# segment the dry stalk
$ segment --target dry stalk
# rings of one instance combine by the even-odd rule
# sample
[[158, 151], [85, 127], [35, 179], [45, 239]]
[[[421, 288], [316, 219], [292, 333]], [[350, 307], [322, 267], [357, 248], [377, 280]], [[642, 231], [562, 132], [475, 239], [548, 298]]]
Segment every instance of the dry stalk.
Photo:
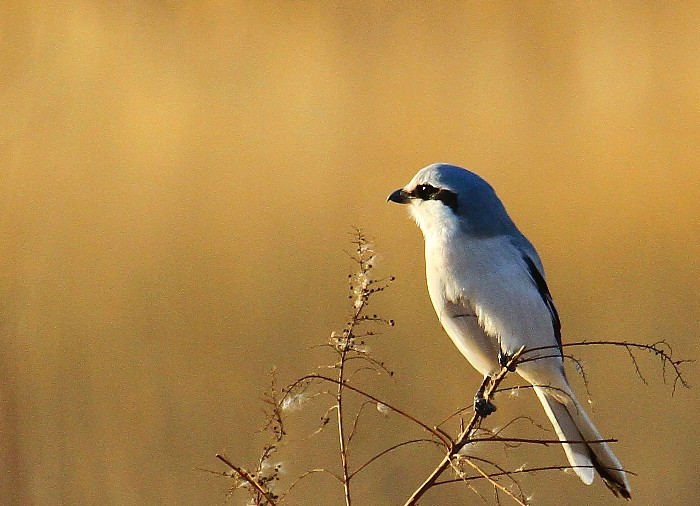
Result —
[[238, 476], [259, 492], [269, 504], [269, 506], [274, 506], [277, 504], [271, 493], [263, 485], [259, 483], [257, 479], [244, 469], [231, 463], [227, 458], [220, 454], [216, 454], [216, 458], [225, 463], [234, 472], [238, 474]]
[[[418, 500], [431, 488], [442, 474], [450, 465], [453, 459], [465, 445], [469, 443], [474, 433], [478, 428], [483, 419], [479, 414], [475, 411], [469, 423], [461, 432], [457, 438], [449, 447], [448, 451], [442, 460], [428, 477], [413, 493], [405, 503], [405, 506], [409, 506], [417, 504]], [[508, 362], [494, 378], [489, 384], [484, 392], [484, 397], [488, 400], [506, 376], [509, 371], [519, 358], [523, 351], [522, 347], [518, 352], [513, 355]]]

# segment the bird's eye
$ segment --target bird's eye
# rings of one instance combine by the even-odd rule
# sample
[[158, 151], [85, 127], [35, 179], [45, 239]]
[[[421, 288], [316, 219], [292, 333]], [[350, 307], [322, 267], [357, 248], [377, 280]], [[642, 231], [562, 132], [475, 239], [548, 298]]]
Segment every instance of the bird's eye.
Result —
[[423, 200], [427, 200], [431, 198], [437, 191], [437, 189], [431, 185], [427, 184], [423, 184], [416, 186], [414, 192], [415, 196]]

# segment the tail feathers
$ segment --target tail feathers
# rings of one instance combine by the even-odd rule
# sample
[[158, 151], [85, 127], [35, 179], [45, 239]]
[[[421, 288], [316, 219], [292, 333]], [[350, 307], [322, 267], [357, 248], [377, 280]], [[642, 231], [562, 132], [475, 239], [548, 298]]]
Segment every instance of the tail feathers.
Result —
[[[581, 480], [586, 484], [592, 484], [596, 470], [609, 489], [618, 497], [631, 498], [629, 485], [626, 474], [620, 462], [614, 454], [607, 443], [561, 443], [566, 455], [572, 467]], [[560, 441], [597, 441], [603, 438], [594, 425], [570, 389], [564, 393], [540, 386], [534, 386], [535, 391]]]
[[[547, 395], [544, 387], [535, 387], [535, 391], [543, 406], [544, 410], [551, 422], [560, 441], [581, 441], [585, 439], [579, 431], [575, 422], [564, 405]], [[569, 461], [575, 472], [584, 483], [589, 485], [593, 482], [595, 473], [591, 456], [591, 452], [585, 443], [562, 443], [562, 446]]]

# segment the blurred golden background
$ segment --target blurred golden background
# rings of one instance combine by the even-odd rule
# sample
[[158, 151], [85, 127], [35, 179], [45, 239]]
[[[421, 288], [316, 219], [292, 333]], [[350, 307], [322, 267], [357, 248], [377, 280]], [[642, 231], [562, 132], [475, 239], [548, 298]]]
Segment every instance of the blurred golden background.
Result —
[[[376, 308], [398, 324], [372, 342], [373, 352], [396, 370], [395, 378], [376, 384], [376, 391], [433, 424], [469, 401], [480, 379], [443, 334], [428, 298], [423, 271], [422, 236], [400, 207], [385, 204], [385, 196], [430, 162], [446, 161], [469, 167], [493, 183], [517, 223], [539, 248], [564, 327], [564, 339], [669, 340], [679, 358], [698, 357], [700, 253], [700, 10], [697, 3], [444, 3], [403, 5], [380, 2], [69, 2], [64, 4], [5, 2], [0, 9], [2, 47], [0, 207], [0, 496], [6, 505], [160, 504], [169, 505], [223, 504], [229, 481], [195, 469], [225, 470], [213, 455], [219, 451], [241, 465], [253, 465], [266, 438], [254, 432], [264, 423], [261, 398], [275, 364], [282, 385], [330, 358], [308, 349], [342, 327], [349, 310], [345, 293], [351, 226], [360, 226], [374, 238], [380, 257], [378, 271], [398, 277], [389, 290], [376, 298]], [[619, 439], [614, 451], [637, 476], [630, 480], [636, 504], [690, 504], [699, 497], [698, 391], [664, 387], [659, 362], [640, 355], [644, 385], [624, 350], [580, 350], [590, 381], [593, 417], [605, 436]], [[378, 465], [356, 485], [357, 504], [398, 504], [421, 482], [440, 454], [419, 446]], [[616, 504], [599, 479], [589, 488], [571, 476], [555, 472], [521, 480], [535, 504]], [[289, 477], [307, 465], [339, 466], [332, 432], [298, 444], [303, 455], [286, 454]], [[370, 418], [351, 465], [385, 445], [379, 435], [421, 437], [398, 418]], [[289, 504], [339, 504], [343, 491], [331, 477], [313, 476], [289, 495]], [[443, 486], [427, 496], [424, 504], [467, 504], [481, 501], [464, 486]], [[501, 399], [493, 424], [505, 424], [533, 400], [524, 393], [514, 400]], [[510, 454], [498, 447], [494, 457], [511, 469], [532, 461], [529, 447]], [[317, 417], [295, 414], [297, 441], [316, 426]], [[535, 450], [552, 464], [566, 463], [560, 447]], [[697, 367], [686, 367], [688, 381], [697, 383]], [[530, 415], [545, 422], [539, 406]], [[243, 493], [229, 503], [244, 504]]]

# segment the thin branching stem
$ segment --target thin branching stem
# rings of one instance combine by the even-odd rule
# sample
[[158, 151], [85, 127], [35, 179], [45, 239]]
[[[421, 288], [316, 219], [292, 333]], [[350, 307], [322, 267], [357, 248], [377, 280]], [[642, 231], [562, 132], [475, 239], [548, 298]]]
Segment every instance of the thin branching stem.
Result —
[[350, 477], [348, 467], [348, 457], [344, 429], [343, 404], [343, 389], [345, 385], [344, 371], [345, 371], [344, 365], [345, 357], [347, 353], [347, 349], [345, 345], [341, 351], [340, 365], [338, 375], [336, 398], [338, 432], [342, 470], [344, 493], [346, 506], [351, 506], [350, 483]]
[[303, 473], [294, 480], [289, 486], [279, 497], [279, 502], [281, 502], [291, 491], [297, 484], [309, 476], [315, 474], [324, 473], [329, 475], [336, 479], [337, 481], [342, 483], [342, 478], [334, 473], [326, 469], [318, 468], [320, 469], [314, 469], [308, 470]]
[[[433, 486], [436, 481], [449, 466], [453, 459], [465, 445], [469, 442], [472, 435], [479, 426], [483, 419], [476, 411], [467, 426], [460, 433], [456, 441], [452, 443], [447, 453], [439, 464], [422, 484], [413, 493], [405, 503], [405, 506], [411, 506], [417, 504], [418, 500]], [[498, 387], [514, 364], [516, 363], [523, 351], [522, 347], [518, 352], [513, 355], [507, 363], [488, 385], [484, 393], [485, 398], [489, 399], [493, 392]]]
[[356, 475], [372, 463], [378, 459], [391, 452], [401, 447], [417, 443], [430, 443], [434, 445], [438, 443], [435, 440], [422, 438], [423, 439], [416, 439], [404, 441], [400, 443], [393, 445], [379, 453], [370, 459], [359, 467], [352, 473], [351, 477]]
[[492, 473], [488, 473], [484, 471], [478, 466], [468, 458], [464, 458], [463, 460], [473, 468], [479, 475], [485, 479], [493, 486], [496, 491], [500, 490], [508, 496], [515, 502], [520, 506], [527, 506], [527, 504], [504, 486], [496, 481], [493, 476]]
[[264, 487], [248, 472], [244, 469], [230, 462], [227, 458], [220, 454], [216, 454], [216, 458], [224, 463], [231, 468], [231, 470], [235, 472], [245, 481], [258, 491], [263, 496], [270, 506], [275, 506], [276, 502], [268, 490]]
[[487, 438], [471, 438], [469, 442], [471, 443], [482, 442], [507, 442], [526, 443], [547, 446], [551, 444], [585, 444], [608, 443], [615, 443], [619, 441], [616, 439], [580, 440], [570, 440], [548, 439], [538, 439], [526, 438], [508, 437], [495, 436]]
[[[443, 445], [448, 449], [451, 445], [451, 441], [443, 432], [419, 420], [407, 412], [393, 405], [387, 401], [381, 399], [361, 389], [349, 384], [345, 383], [344, 388], [352, 391], [364, 397], [384, 406], [403, 417], [419, 426], [426, 431], [438, 438]], [[309, 380], [319, 380], [337, 384], [338, 380], [330, 377], [315, 373], [304, 376], [291, 385], [290, 388], [293, 388], [297, 383]]]
[[351, 475], [349, 470], [347, 446], [349, 442], [345, 435], [343, 401], [343, 390], [348, 385], [345, 377], [346, 363], [349, 354], [353, 349], [355, 339], [354, 330], [357, 325], [366, 319], [362, 314], [373, 291], [369, 287], [368, 271], [371, 267], [371, 263], [366, 262], [366, 253], [368, 244], [362, 232], [356, 229], [356, 237], [354, 242], [356, 249], [354, 260], [358, 263], [359, 286], [354, 287], [355, 296], [354, 311], [343, 333], [343, 337], [339, 342], [339, 358], [336, 396], [338, 436], [340, 449], [344, 492], [346, 506], [351, 506], [351, 498], [350, 483]]
[[[580, 465], [576, 466], [566, 465], [553, 465], [551, 466], [536, 467], [530, 468], [518, 469], [511, 471], [505, 470], [488, 474], [491, 478], [520, 474], [539, 473], [538, 472], [555, 470], [566, 471], [573, 469], [595, 469], [595, 466], [591, 465]], [[482, 475], [477, 475], [475, 476], [469, 476], [438, 481], [435, 482], [433, 486], [437, 486], [485, 479]], [[613, 470], [618, 470], [637, 477], [637, 474], [626, 469], [610, 469]]]
[[[373, 401], [367, 400], [360, 405], [355, 415], [353, 424], [350, 432], [348, 436], [348, 444], [352, 440], [356, 433], [360, 418], [362, 414], [365, 407], [373, 403]], [[355, 474], [354, 472], [350, 475]]]
[[[561, 347], [599, 346], [613, 346], [625, 348], [628, 353], [631, 357], [637, 373], [645, 384], [647, 382], [641, 374], [636, 359], [630, 350], [637, 349], [649, 352], [660, 358], [662, 362], [662, 369], [665, 381], [666, 367], [669, 363], [674, 370], [673, 389], [672, 395], [674, 393], [678, 384], [685, 388], [689, 388], [690, 386], [682, 375], [680, 366], [687, 363], [693, 362], [693, 360], [673, 359], [673, 350], [669, 344], [664, 339], [650, 344], [637, 343], [624, 341], [599, 340], [595, 341], [586, 341], [562, 344]], [[537, 356], [531, 358], [526, 356], [531, 353], [551, 349], [554, 347], [540, 347], [530, 348], [523, 354], [523, 358], [520, 363], [541, 359], [546, 357]]]
[[[506, 474], [510, 479], [515, 487], [517, 487], [520, 497], [524, 497], [522, 489], [519, 483], [513, 478], [509, 474], [506, 469], [502, 467], [496, 463], [492, 461], [471, 455], [466, 456], [471, 462], [473, 468], [473, 466], [475, 461], [481, 462], [489, 465], [495, 468], [499, 472], [507, 473]], [[493, 478], [497, 478], [492, 471], [487, 474]], [[460, 473], [460, 477], [464, 477], [464, 473]]]

